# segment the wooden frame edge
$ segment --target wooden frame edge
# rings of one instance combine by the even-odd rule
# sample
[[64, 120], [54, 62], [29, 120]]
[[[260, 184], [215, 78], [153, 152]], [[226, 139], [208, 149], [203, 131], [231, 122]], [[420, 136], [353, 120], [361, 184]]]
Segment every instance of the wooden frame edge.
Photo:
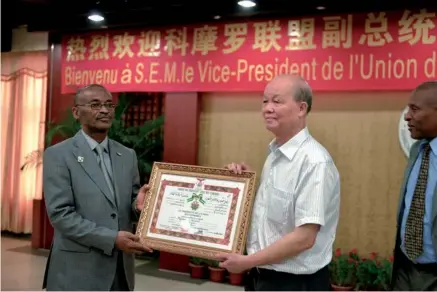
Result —
[[[222, 168], [159, 162], [155, 162], [152, 169], [149, 184], [150, 188], [149, 195], [145, 200], [143, 210], [138, 221], [136, 233], [140, 238], [141, 242], [151, 248], [166, 252], [209, 259], [216, 259], [217, 253], [234, 253], [243, 254], [245, 250], [246, 242], [250, 224], [256, 191], [256, 172], [250, 171], [243, 172], [242, 174], [235, 174], [233, 171]], [[211, 178], [216, 179], [230, 178], [230, 181], [244, 182], [245, 188], [242, 193], [241, 205], [233, 226], [236, 224], [231, 251], [227, 250], [168, 240], [152, 238], [146, 236], [152, 217], [156, 202], [159, 188], [161, 182], [160, 178], [162, 174], [180, 174], [186, 176]]]

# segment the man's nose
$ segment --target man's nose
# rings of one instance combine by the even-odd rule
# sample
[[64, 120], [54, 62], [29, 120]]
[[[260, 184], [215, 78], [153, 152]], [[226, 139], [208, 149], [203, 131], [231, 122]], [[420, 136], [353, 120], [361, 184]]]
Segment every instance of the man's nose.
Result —
[[266, 112], [273, 112], [273, 108], [272, 103], [266, 102], [265, 104], [264, 102], [263, 111]]
[[108, 113], [109, 112], [108, 108], [104, 105], [103, 104], [100, 108], [100, 112], [103, 113]]

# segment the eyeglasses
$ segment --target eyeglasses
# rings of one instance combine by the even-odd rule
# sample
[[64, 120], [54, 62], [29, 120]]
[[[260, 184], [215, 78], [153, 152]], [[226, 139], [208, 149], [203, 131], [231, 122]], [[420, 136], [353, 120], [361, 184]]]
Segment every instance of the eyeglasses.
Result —
[[117, 104], [111, 103], [103, 103], [105, 104], [97, 103], [92, 103], [88, 104], [76, 104], [76, 106], [85, 106], [89, 107], [93, 110], [99, 110], [104, 106], [109, 110], [114, 110], [117, 106]]

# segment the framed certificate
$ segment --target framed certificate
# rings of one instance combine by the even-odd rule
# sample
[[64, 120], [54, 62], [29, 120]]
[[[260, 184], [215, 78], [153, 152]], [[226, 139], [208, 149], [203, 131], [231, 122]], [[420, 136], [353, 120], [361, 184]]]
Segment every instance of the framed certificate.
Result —
[[236, 174], [229, 170], [188, 165], [162, 163], [154, 162], [149, 184], [150, 188], [149, 194], [145, 199], [144, 207], [139, 220], [136, 233], [140, 236], [142, 242], [153, 249], [191, 256], [201, 257], [207, 259], [214, 259], [217, 253], [238, 253], [243, 254], [252, 211], [255, 193], [256, 172], [244, 172], [240, 174]]

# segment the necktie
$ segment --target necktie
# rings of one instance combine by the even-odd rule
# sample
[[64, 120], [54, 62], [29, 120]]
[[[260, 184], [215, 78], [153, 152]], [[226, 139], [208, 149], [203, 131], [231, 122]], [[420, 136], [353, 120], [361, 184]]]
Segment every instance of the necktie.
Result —
[[408, 216], [406, 224], [405, 237], [405, 245], [407, 254], [410, 259], [414, 259], [421, 255], [423, 251], [423, 223], [425, 211], [425, 192], [426, 192], [429, 163], [430, 146], [428, 142], [424, 147], [423, 155], [420, 170]]
[[103, 151], [104, 151], [103, 147], [101, 145], [97, 145], [95, 148], [96, 153], [97, 151], [98, 157], [98, 163], [103, 173], [105, 180], [112, 195], [114, 198], [114, 192], [113, 185], [110, 173], [108, 170], [109, 165], [106, 165], [103, 155]]

